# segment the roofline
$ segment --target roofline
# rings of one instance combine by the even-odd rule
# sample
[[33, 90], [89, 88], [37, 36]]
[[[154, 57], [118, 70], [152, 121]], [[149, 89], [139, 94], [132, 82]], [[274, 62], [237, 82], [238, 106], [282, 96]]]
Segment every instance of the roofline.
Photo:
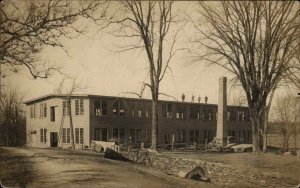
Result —
[[[72, 98], [77, 97], [89, 97], [87, 98], [98, 97], [110, 98], [123, 99], [139, 100], [146, 101], [151, 101], [151, 99], [135, 98], [128, 97], [112, 96], [99, 95], [91, 94], [72, 94], [71, 96]], [[50, 98], [61, 97], [66, 97], [70, 94], [47, 94], [49, 95], [45, 95], [35, 98], [22, 102], [27, 105], [36, 101], [38, 101]], [[189, 102], [176, 101], [162, 100], [157, 100], [160, 102], [167, 102], [184, 104], [191, 105], [193, 104], [198, 105], [217, 106], [218, 104], [205, 103]], [[239, 106], [227, 105], [227, 107], [246, 108], [248, 108], [248, 106]]]
[[[22, 103], [27, 104], [37, 101], [49, 98], [60, 97], [66, 97], [69, 95], [67, 94], [47, 94], [49, 95], [45, 95], [31, 99], [27, 100]], [[72, 97], [88, 97], [88, 95], [86, 94], [72, 94], [71, 98]]]

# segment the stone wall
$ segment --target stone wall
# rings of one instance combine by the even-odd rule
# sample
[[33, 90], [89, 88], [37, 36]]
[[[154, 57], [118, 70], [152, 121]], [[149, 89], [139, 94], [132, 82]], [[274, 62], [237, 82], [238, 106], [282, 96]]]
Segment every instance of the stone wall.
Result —
[[149, 152], [140, 150], [131, 150], [128, 154], [129, 159], [138, 163], [153, 167], [162, 171], [167, 174], [172, 175], [179, 176], [180, 172], [187, 172], [197, 167], [201, 167], [204, 171], [205, 177], [210, 178], [212, 182], [219, 183], [225, 183], [226, 181], [225, 175], [230, 177], [231, 170], [229, 170], [227, 166], [220, 163], [210, 162], [199, 160], [185, 159], [173, 157], [164, 154], [158, 153]]
[[289, 178], [279, 178], [271, 176], [261, 173], [254, 172], [249, 169], [241, 171], [236, 169], [232, 166], [220, 163], [191, 159], [186, 159], [175, 157], [171, 157], [170, 155], [161, 153], [148, 152], [145, 150], [132, 150], [128, 152], [128, 158], [133, 161], [144, 165], [153, 167], [162, 171], [170, 175], [180, 176], [181, 172], [187, 172], [197, 167], [201, 167], [205, 173], [205, 177], [210, 179], [211, 183], [221, 185], [225, 185], [230, 186], [234, 185], [238, 187], [253, 187], [254, 184], [256, 188], [257, 187], [293, 187], [299, 183], [294, 180]]

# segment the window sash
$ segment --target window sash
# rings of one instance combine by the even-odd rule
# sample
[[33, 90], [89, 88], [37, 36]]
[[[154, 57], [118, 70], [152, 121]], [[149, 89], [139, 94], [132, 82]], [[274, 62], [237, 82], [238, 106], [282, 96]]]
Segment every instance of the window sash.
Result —
[[47, 137], [46, 138], [47, 134], [47, 129], [40, 129], [40, 142], [45, 143], [46, 143]]
[[83, 137], [84, 139], [83, 135], [84, 133], [83, 128], [75, 128], [75, 143], [78, 144], [83, 144]]
[[75, 115], [79, 115], [79, 100], [75, 100]]

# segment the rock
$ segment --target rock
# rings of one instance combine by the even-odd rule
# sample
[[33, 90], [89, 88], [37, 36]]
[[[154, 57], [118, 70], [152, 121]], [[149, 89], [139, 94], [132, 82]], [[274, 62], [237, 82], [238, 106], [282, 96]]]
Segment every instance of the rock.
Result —
[[260, 183], [265, 184], [266, 182], [266, 180], [260, 180]]
[[107, 148], [105, 152], [105, 153], [104, 157], [107, 158], [115, 160], [127, 161], [131, 161], [125, 157], [121, 154], [113, 150], [114, 149]]
[[282, 155], [288, 156], [293, 154], [292, 153], [291, 151], [290, 151], [286, 152]]
[[196, 180], [201, 181], [210, 182], [210, 179], [206, 177], [205, 178], [205, 173], [203, 169], [199, 166], [189, 171], [179, 171], [177, 175], [182, 178], [184, 178]]

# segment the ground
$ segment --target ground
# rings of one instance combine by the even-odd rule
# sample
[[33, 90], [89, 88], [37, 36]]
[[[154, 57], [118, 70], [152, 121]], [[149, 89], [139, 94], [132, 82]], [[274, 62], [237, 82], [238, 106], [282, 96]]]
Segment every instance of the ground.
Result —
[[[209, 183], [183, 179], [173, 176], [167, 175], [155, 169], [130, 162], [117, 161], [104, 158], [102, 155], [88, 151], [58, 150], [52, 149], [36, 149], [14, 148], [0, 148], [0, 179], [5, 186], [38, 187], [90, 187], [141, 187], [145, 188], [150, 187], [213, 187], [224, 187]], [[258, 155], [254, 155], [250, 153], [226, 153], [204, 152], [165, 152], [166, 154], [185, 158], [191, 158], [198, 159], [230, 165], [235, 168], [247, 178], [248, 174], [261, 174], [270, 178], [271, 181], [283, 181], [283, 185], [294, 185], [300, 182], [300, 157], [290, 156], [286, 156], [270, 153]], [[226, 187], [241, 187], [234, 183], [230, 185]], [[260, 187], [261, 184], [254, 184], [249, 187]], [[266, 179], [267, 183], [270, 180]]]
[[23, 187], [78, 187], [136, 187], [140, 187], [144, 188], [151, 187], [198, 187], [200, 186], [213, 187], [213, 185], [207, 185], [207, 183], [181, 179], [173, 176], [169, 176], [157, 170], [129, 162], [116, 161], [104, 158], [102, 155], [88, 151], [81, 151], [46, 149], [5, 148], [0, 148], [0, 178], [4, 186]]
[[167, 154], [175, 157], [184, 158], [188, 159], [188, 158], [220, 163], [226, 165], [235, 170], [239, 174], [235, 177], [232, 177], [232, 182], [238, 182], [242, 183], [246, 182], [251, 187], [274, 187], [274, 185], [278, 185], [275, 187], [295, 187], [300, 186], [300, 157], [295, 156], [285, 155], [273, 152], [257, 154], [253, 154], [249, 152], [245, 153], [211, 152], [200, 151], [198, 152], [164, 152]]

